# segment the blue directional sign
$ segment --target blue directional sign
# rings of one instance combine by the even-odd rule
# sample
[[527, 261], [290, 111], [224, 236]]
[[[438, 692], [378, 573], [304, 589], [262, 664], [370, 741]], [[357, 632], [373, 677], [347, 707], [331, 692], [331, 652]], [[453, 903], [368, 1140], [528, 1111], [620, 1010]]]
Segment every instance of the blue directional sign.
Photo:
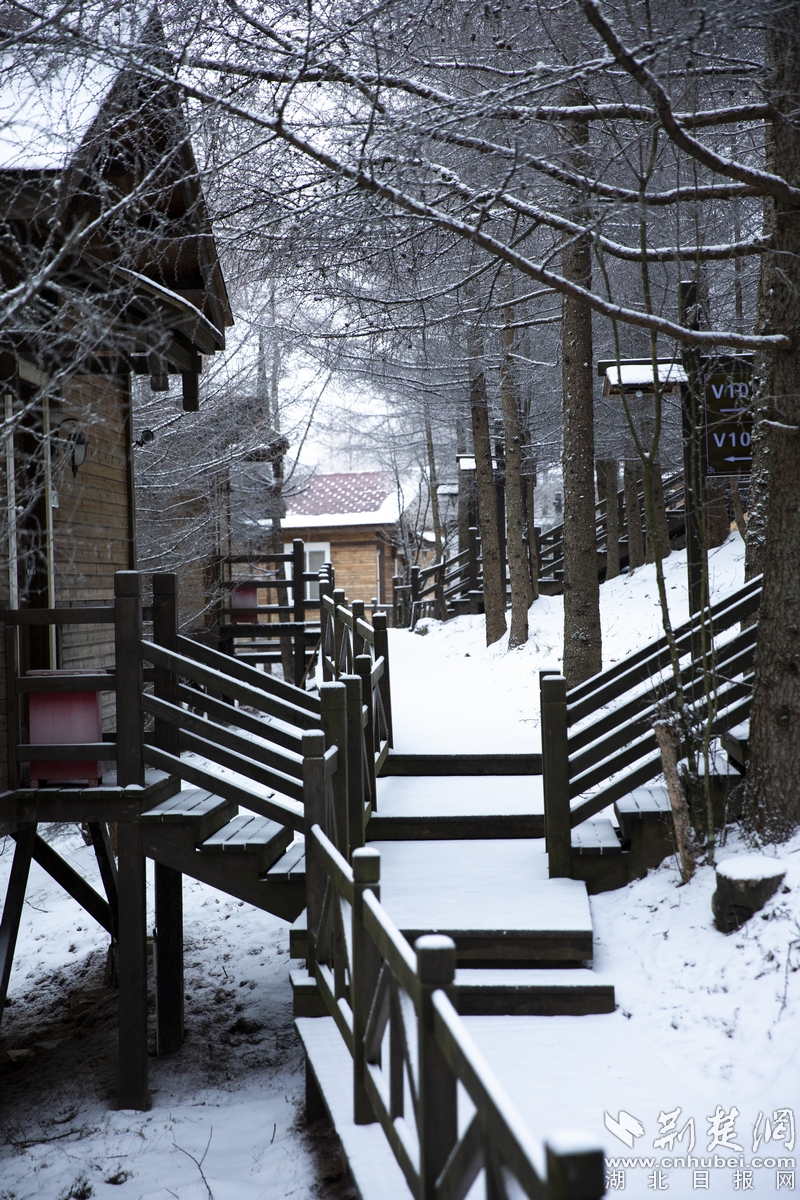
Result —
[[705, 376], [705, 462], [706, 474], [715, 476], [749, 474], [751, 469], [753, 422], [751, 373], [744, 364], [737, 364], [735, 372], [720, 372]]

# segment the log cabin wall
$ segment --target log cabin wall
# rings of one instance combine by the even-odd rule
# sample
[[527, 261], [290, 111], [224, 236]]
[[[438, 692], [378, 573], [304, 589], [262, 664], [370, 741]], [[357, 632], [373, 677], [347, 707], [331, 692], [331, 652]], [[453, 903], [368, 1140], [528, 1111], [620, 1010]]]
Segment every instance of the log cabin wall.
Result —
[[301, 538], [307, 543], [329, 543], [331, 558], [335, 572], [336, 587], [345, 589], [348, 599], [362, 600], [368, 605], [375, 596], [381, 602], [385, 602], [387, 586], [386, 572], [389, 572], [388, 583], [391, 587], [392, 562], [391, 542], [384, 530], [373, 525], [304, 528], [297, 526], [288, 527], [284, 521], [283, 532], [286, 539]]

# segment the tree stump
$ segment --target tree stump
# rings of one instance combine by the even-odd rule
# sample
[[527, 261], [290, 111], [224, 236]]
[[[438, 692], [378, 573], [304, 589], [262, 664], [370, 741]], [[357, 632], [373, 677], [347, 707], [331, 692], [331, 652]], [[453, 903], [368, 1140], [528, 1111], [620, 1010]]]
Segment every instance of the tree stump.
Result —
[[783, 861], [758, 854], [752, 854], [726, 860], [716, 866], [717, 888], [712, 898], [712, 909], [717, 929], [726, 934], [739, 928], [757, 912], [775, 893], [785, 877], [786, 867]]

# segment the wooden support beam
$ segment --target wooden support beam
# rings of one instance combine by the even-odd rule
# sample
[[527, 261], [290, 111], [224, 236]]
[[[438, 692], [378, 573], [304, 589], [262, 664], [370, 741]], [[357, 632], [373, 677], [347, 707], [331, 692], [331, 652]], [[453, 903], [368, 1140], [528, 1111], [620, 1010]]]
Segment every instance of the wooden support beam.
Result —
[[17, 832], [15, 849], [0, 926], [0, 1022], [4, 1011], [13, 960], [27, 885], [36, 834], [36, 824], [30, 824]]
[[155, 868], [155, 911], [156, 923], [155, 956], [157, 1033], [157, 1053], [161, 1056], [176, 1052], [184, 1042], [184, 979], [182, 873], [156, 861]]
[[[61, 887], [112, 936], [114, 932], [114, 923], [110, 904], [43, 839], [36, 834], [33, 842], [32, 857]], [[19, 844], [20, 832], [13, 835]]]
[[320, 688], [321, 723], [325, 736], [326, 750], [335, 745], [338, 749], [337, 769], [333, 779], [334, 829], [324, 831], [334, 841], [339, 852], [346, 857], [348, 853], [349, 836], [348, 787], [348, 761], [347, 696], [345, 683], [340, 680], [322, 684]]
[[105, 822], [90, 821], [88, 824], [89, 830], [111, 913], [112, 923], [111, 936], [116, 940], [118, 936], [118, 876], [117, 867], [111, 844], [108, 827]]
[[145, 859], [143, 852], [141, 823], [137, 821], [118, 825], [119, 915], [118, 966], [119, 988], [119, 1108], [144, 1111], [150, 1108], [148, 1084], [146, 888]]

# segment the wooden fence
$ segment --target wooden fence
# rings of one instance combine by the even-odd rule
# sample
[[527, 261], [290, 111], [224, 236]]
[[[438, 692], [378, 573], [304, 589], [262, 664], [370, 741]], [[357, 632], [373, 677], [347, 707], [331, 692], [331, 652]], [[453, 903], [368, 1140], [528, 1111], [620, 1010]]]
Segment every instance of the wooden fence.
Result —
[[[435, 562], [424, 568], [412, 566], [406, 583], [399, 577], [393, 581], [393, 622], [396, 627], [414, 628], [419, 618], [428, 617], [443, 621], [465, 613], [477, 613], [483, 601], [483, 571], [479, 533], [476, 528], [470, 528], [468, 547], [455, 556]], [[539, 587], [545, 591], [558, 590], [563, 585], [564, 529], [563, 522], [543, 532], [537, 527], [535, 533]], [[682, 475], [675, 474], [664, 481], [664, 497], [671, 537], [681, 534], [684, 528], [683, 511], [684, 497]], [[603, 499], [595, 505], [595, 530], [599, 575], [605, 575], [608, 543], [607, 501]], [[625, 491], [617, 493], [620, 560], [623, 566], [628, 562], [628, 518], [625, 502]], [[645, 537], [641, 480], [637, 482], [638, 513], [635, 517]], [[502, 567], [507, 577], [507, 565]]]
[[[662, 765], [652, 724], [675, 704], [676, 687], [667, 640], [664, 636], [569, 691], [565, 679], [556, 672], [540, 672], [541, 716], [546, 834], [551, 876], [571, 876], [571, 829], [661, 773]], [[705, 640], [714, 711], [714, 734], [724, 733], [749, 715], [756, 626], [732, 634], [733, 627], [757, 611], [761, 592], [760, 576], [674, 631], [681, 665], [681, 683], [693, 720], [703, 722], [707, 706], [702, 674], [701, 646]]]
[[[224, 593], [217, 607], [213, 633], [219, 649], [249, 664], [280, 663], [284, 668], [284, 675], [298, 686], [303, 686], [319, 635], [316, 617], [320, 600], [307, 597], [307, 584], [318, 582], [316, 574], [305, 571], [305, 546], [302, 539], [294, 539], [291, 553], [255, 553], [226, 556], [222, 564], [229, 574], [220, 582]], [[276, 601], [259, 605], [257, 597], [260, 591], [276, 595]], [[251, 568], [250, 574], [235, 574], [233, 568], [246, 566]], [[207, 637], [207, 630], [197, 630], [197, 638]]]
[[[603, 1151], [594, 1145], [565, 1154], [556, 1146], [547, 1145], [547, 1181], [538, 1172], [533, 1141], [454, 1007], [455, 944], [448, 936], [428, 935], [418, 939], [413, 950], [380, 903], [380, 854], [372, 847], [354, 850], [350, 864], [338, 848], [333, 790], [320, 757], [315, 768], [310, 761], [306, 802], [307, 834], [308, 966], [353, 1060], [353, 1103], [356, 1124], [379, 1122], [413, 1196], [421, 1200], [454, 1200], [465, 1197], [481, 1172], [485, 1172], [487, 1197], [506, 1200], [511, 1196], [592, 1200], [605, 1192]], [[458, 1092], [460, 1083], [476, 1110], [461, 1136], [458, 1131]]]

